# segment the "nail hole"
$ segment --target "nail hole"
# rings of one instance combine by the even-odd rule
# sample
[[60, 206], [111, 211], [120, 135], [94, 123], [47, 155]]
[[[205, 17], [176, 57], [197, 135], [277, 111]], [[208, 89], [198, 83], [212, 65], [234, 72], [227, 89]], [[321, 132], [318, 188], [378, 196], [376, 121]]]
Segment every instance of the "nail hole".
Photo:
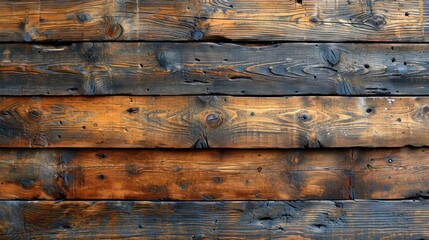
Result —
[[86, 129], [86, 126], [82, 126], [83, 129]]
[[388, 163], [392, 163], [393, 161], [393, 159], [388, 159]]
[[391, 61], [394, 62], [397, 60], [394, 58], [392, 58]]
[[367, 108], [366, 111], [368, 113], [373, 113], [374, 111], [374, 109], [372, 108]]
[[405, 65], [407, 65], [407, 62], [402, 63]]
[[405, 16], [409, 16], [409, 13], [407, 12], [405, 12]]
[[365, 68], [369, 68], [371, 66], [369, 64], [365, 64], [364, 66]]

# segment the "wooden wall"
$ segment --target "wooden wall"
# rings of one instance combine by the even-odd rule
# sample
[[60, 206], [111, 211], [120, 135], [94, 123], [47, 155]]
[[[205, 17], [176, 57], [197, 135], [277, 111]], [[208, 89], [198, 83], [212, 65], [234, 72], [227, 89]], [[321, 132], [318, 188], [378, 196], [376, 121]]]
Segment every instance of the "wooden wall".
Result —
[[0, 239], [110, 239], [115, 238], [144, 239], [429, 239], [429, 0], [181, 0], [30, 0], [20, 1], [0, 0]]

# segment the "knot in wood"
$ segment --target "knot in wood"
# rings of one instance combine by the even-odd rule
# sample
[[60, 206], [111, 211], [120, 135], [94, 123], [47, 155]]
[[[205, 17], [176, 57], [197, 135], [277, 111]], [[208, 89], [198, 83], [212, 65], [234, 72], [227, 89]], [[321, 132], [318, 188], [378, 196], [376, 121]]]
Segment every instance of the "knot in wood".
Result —
[[79, 23], [83, 23], [88, 21], [91, 20], [91, 16], [88, 13], [80, 12], [76, 14], [76, 17]]
[[27, 115], [29, 119], [34, 120], [41, 119], [39, 118], [43, 115], [38, 111], [39, 110], [33, 109], [29, 111]]
[[322, 55], [322, 58], [326, 61], [332, 66], [333, 66], [339, 63], [340, 59], [340, 52], [336, 49], [332, 49], [328, 48], [327, 50], [326, 48]]
[[363, 23], [367, 26], [373, 29], [379, 29], [386, 24], [386, 20], [384, 16], [383, 15], [375, 14], [363, 20]]
[[422, 111], [424, 114], [428, 114], [429, 112], [429, 106], [424, 106], [426, 107], [423, 107]]
[[114, 39], [114, 40], [119, 38], [122, 34], [123, 33], [123, 29], [121, 25], [117, 23], [111, 23], [107, 25], [105, 29], [105, 35], [110, 39]]
[[312, 120], [311, 119], [311, 116], [307, 113], [301, 113], [300, 115], [299, 113], [298, 119], [305, 122], [308, 121]]
[[216, 127], [220, 125], [223, 121], [223, 119], [221, 115], [217, 113], [211, 113], [206, 116], [206, 120], [207, 124], [211, 127]]

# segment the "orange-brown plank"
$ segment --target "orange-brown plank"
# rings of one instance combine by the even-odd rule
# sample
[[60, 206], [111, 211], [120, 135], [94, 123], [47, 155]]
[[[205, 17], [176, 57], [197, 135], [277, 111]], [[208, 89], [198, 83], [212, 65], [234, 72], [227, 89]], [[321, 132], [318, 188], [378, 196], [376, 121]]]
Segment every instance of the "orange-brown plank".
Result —
[[115, 95], [119, 94], [138, 95], [180, 95], [193, 94], [268, 95], [405, 95], [429, 95], [429, 46], [425, 44], [368, 44], [322, 43], [245, 44], [189, 43], [138, 43], [134, 42], [94, 43], [89, 42], [66, 45], [28, 44], [0, 44], [0, 95]]
[[425, 152], [428, 148], [387, 148], [383, 149], [270, 150], [129, 150], [49, 149], [0, 149], [0, 167], [2, 171], [0, 178], [0, 199], [6, 200], [17, 199], [88, 199], [163, 200], [242, 200], [353, 199], [399, 199], [425, 197], [429, 196], [429, 158]]
[[109, 96], [107, 97], [1, 97], [0, 102], [0, 147], [72, 147], [135, 148], [139, 147], [152, 148], [245, 148], [348, 147], [358, 146], [377, 147], [398, 147], [408, 145], [418, 146], [429, 145], [429, 97], [287, 97], [255, 97], [199, 96], [143, 97]]
[[60, 202], [44, 201], [18, 201], [0, 202], [0, 238], [5, 239], [138, 239], [292, 239], [357, 239], [429, 239], [429, 201], [422, 201], [297, 201], [290, 202], [278, 201], [251, 201], [195, 202], [190, 201], [176, 202], [91, 201], [64, 201]]
[[83, 0], [66, 2], [58, 0], [33, 0], [19, 1], [5, 0], [0, 3], [0, 41], [67, 41], [110, 40], [219, 40], [235, 40], [268, 41], [276, 40], [309, 41], [400, 41], [408, 42], [427, 41], [428, 15], [428, 0], [369, 1], [335, 0], [320, 1], [314, 0], [232, 0], [225, 1], [199, 0], [174, 1], [168, 0], [152, 0], [148, 1], [138, 0]]

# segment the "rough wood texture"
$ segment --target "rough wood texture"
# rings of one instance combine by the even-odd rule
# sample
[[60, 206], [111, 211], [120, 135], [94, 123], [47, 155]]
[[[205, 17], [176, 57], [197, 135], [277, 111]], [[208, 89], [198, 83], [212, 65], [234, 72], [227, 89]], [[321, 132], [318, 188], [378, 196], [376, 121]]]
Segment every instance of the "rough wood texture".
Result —
[[0, 237], [16, 239], [89, 238], [116, 238], [151, 239], [155, 238], [172, 239], [324, 239], [427, 239], [429, 235], [429, 206], [428, 201], [328, 201], [294, 202], [133, 202], [85, 202], [81, 201], [71, 202], [11, 202], [0, 202]]
[[334, 199], [395, 199], [429, 197], [429, 163], [428, 148], [403, 148], [399, 149], [377, 149], [293, 150], [204, 150], [200, 151], [142, 150], [61, 150], [57, 149], [31, 150], [0, 150], [0, 168], [3, 172], [0, 176], [0, 199], [80, 199], [173, 200], [261, 200]]
[[68, 45], [10, 44], [0, 45], [0, 95], [113, 95], [117, 94], [140, 95], [224, 94], [237, 95], [306, 95], [310, 94], [331, 95], [429, 95], [429, 49], [427, 44], [347, 44], [319, 43], [315, 44], [293, 43], [266, 45], [199, 43], [75, 43]]
[[232, 97], [216, 96], [138, 97], [114, 96], [110, 97], [1, 97], [0, 102], [0, 147], [105, 147], [118, 148], [122, 147], [171, 148], [284, 148], [352, 147], [356, 146], [379, 147], [398, 147], [408, 145], [416, 146], [429, 145], [429, 97], [358, 97], [354, 98], [342, 97], [291, 97], [287, 98], [273, 97]]
[[110, 40], [196, 40], [235, 40], [258, 41], [289, 40], [296, 41], [407, 41], [428, 41], [428, 4], [426, 0], [370, 1], [342, 0], [337, 1], [299, 0], [294, 1], [276, 0], [265, 1], [257, 0], [188, 0], [184, 1], [158, 0], [147, 1], [139, 0], [87, 0], [71, 1], [49, 0], [28, 0], [26, 1], [1, 1], [0, 6], [0, 41], [65, 41]]

